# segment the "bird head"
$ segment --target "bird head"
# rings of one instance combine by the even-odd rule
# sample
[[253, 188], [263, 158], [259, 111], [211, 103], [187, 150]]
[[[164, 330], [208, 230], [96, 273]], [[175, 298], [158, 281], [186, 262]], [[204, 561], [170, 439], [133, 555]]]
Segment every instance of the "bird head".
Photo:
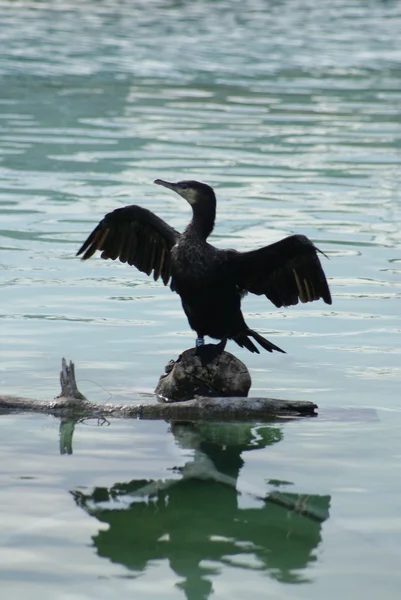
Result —
[[184, 198], [193, 208], [203, 206], [211, 205], [215, 207], [216, 199], [213, 188], [201, 182], [191, 180], [181, 181], [174, 183], [168, 182], [157, 178], [154, 183], [168, 188], [174, 191]]

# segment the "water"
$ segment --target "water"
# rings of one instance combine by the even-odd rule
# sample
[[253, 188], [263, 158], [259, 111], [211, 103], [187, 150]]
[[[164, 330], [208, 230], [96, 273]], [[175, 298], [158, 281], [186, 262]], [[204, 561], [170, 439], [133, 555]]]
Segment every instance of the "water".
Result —
[[[313, 400], [320, 406], [319, 418], [302, 422], [260, 425], [177, 426], [164, 423], [112, 421], [110, 427], [87, 423], [61, 423], [41, 416], [2, 415], [1, 449], [1, 589], [4, 596], [50, 598], [131, 598], [241, 598], [251, 592], [255, 598], [399, 598], [400, 502], [400, 303], [401, 293], [400, 110], [400, 2], [338, 0], [321, 4], [306, 1], [108, 2], [0, 2], [0, 176], [1, 392], [47, 398], [56, 395], [61, 356], [75, 360], [80, 389], [96, 401], [137, 401], [142, 393], [151, 392], [166, 362], [194, 342], [177, 297], [132, 268], [96, 259], [81, 264], [73, 255], [87, 234], [108, 210], [130, 203], [143, 204], [180, 230], [189, 219], [189, 208], [171, 193], [152, 184], [154, 179], [199, 179], [216, 187], [219, 215], [212, 241], [218, 246], [251, 249], [293, 233], [305, 233], [331, 258], [323, 261], [333, 295], [332, 307], [319, 303], [279, 311], [258, 297], [245, 299], [244, 310], [248, 323], [288, 352], [284, 355], [252, 355], [232, 345], [229, 349], [247, 363], [253, 379], [252, 394]], [[307, 506], [311, 514], [298, 515], [276, 501]], [[201, 468], [207, 479], [192, 479], [187, 472]]]

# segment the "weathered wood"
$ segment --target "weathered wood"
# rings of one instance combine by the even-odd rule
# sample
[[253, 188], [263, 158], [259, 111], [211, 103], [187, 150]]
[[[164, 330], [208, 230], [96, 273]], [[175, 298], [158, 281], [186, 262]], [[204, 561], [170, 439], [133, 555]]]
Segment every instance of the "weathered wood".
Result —
[[[8, 395], [0, 395], [0, 409], [13, 410], [21, 412], [36, 412], [62, 416], [74, 415], [81, 417], [108, 417], [175, 420], [219, 420], [223, 421], [232, 420], [248, 421], [257, 420], [269, 420], [273, 418], [311, 416], [315, 415], [316, 405], [311, 402], [292, 401], [269, 398], [211, 398], [203, 397], [181, 402], [164, 402], [121, 405], [109, 404], [99, 404], [88, 401], [79, 391], [75, 381], [74, 365], [71, 361], [69, 366], [63, 358], [61, 377], [62, 392], [59, 397], [50, 401], [42, 401], [31, 398], [24, 398]], [[66, 394], [73, 394], [72, 398]]]
[[61, 416], [75, 414], [81, 416], [177, 420], [261, 420], [273, 418], [311, 416], [315, 415], [316, 405], [311, 402], [291, 401], [269, 398], [199, 398], [192, 400], [180, 402], [126, 405], [100, 404], [87, 401], [82, 403], [70, 398], [61, 400], [44, 401], [7, 395], [0, 395], [0, 408], [22, 412], [37, 412]]
[[60, 377], [61, 393], [57, 398], [67, 398], [79, 400], [83, 401], [87, 401], [86, 397], [80, 393], [78, 389], [75, 377], [75, 367], [71, 360], [68, 366], [65, 358], [62, 358], [62, 369], [60, 373]]
[[[183, 352], [176, 361], [171, 360], [165, 368], [165, 372], [160, 378], [155, 390], [156, 394], [169, 401], [180, 401], [189, 400], [197, 396], [218, 397], [247, 397], [251, 384], [251, 377], [245, 364], [232, 354], [225, 351], [221, 352], [204, 365], [196, 349], [192, 348]], [[206, 352], [209, 347], [213, 352], [214, 346], [211, 344], [203, 347]]]

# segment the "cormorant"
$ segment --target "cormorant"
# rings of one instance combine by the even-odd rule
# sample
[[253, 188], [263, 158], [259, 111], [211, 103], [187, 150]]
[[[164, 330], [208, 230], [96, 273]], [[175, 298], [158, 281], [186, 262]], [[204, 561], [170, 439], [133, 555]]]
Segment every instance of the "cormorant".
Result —
[[316, 246], [305, 235], [292, 235], [272, 244], [253, 251], [241, 252], [231, 249], [219, 249], [208, 243], [207, 239], [214, 227], [216, 211], [216, 197], [212, 187], [196, 181], [182, 181], [173, 183], [157, 179], [154, 183], [169, 188], [181, 196], [191, 205], [193, 213], [192, 219], [182, 234], [177, 231], [149, 210], [136, 205], [119, 208], [107, 214], [92, 232], [77, 253], [84, 261], [100, 250], [102, 259], [116, 259], [134, 266], [149, 276], [152, 272], [155, 280], [159, 278], [181, 297], [182, 305], [191, 327], [197, 334], [196, 346], [201, 347], [204, 343], [205, 335], [222, 341], [214, 347], [218, 352], [222, 352], [228, 339], [232, 339], [240, 346], [259, 354], [259, 350], [251, 338], [268, 351], [285, 352], [248, 327], [241, 311], [241, 301], [247, 292], [265, 296], [277, 307], [295, 305], [299, 302], [311, 302], [321, 298], [329, 305], [332, 301], [325, 275], [320, 263]]

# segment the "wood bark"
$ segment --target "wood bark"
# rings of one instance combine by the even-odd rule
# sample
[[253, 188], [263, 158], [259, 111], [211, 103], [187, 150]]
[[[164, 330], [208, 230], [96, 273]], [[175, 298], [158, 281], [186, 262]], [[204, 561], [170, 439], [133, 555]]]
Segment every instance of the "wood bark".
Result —
[[103, 404], [90, 401], [81, 394], [76, 386], [74, 363], [69, 363], [63, 358], [60, 379], [62, 389], [61, 393], [57, 398], [47, 401], [8, 395], [0, 395], [0, 411], [36, 412], [50, 414], [57, 416], [67, 416], [109, 418], [107, 417], [177, 420], [187, 420], [254, 421], [270, 420], [276, 418], [282, 418], [308, 416], [315, 416], [317, 407], [313, 402], [283, 400], [271, 398], [217, 397], [200, 397], [181, 402], [163, 402], [124, 404]]
[[[225, 351], [219, 353], [204, 364], [196, 348], [191, 348], [184, 351], [175, 361], [171, 360], [165, 367], [165, 372], [160, 378], [154, 393], [170, 401], [179, 401], [190, 400], [197, 396], [216, 397], [247, 397], [251, 385], [251, 377], [245, 364], [232, 354]], [[214, 350], [214, 344], [208, 344], [202, 348]]]

